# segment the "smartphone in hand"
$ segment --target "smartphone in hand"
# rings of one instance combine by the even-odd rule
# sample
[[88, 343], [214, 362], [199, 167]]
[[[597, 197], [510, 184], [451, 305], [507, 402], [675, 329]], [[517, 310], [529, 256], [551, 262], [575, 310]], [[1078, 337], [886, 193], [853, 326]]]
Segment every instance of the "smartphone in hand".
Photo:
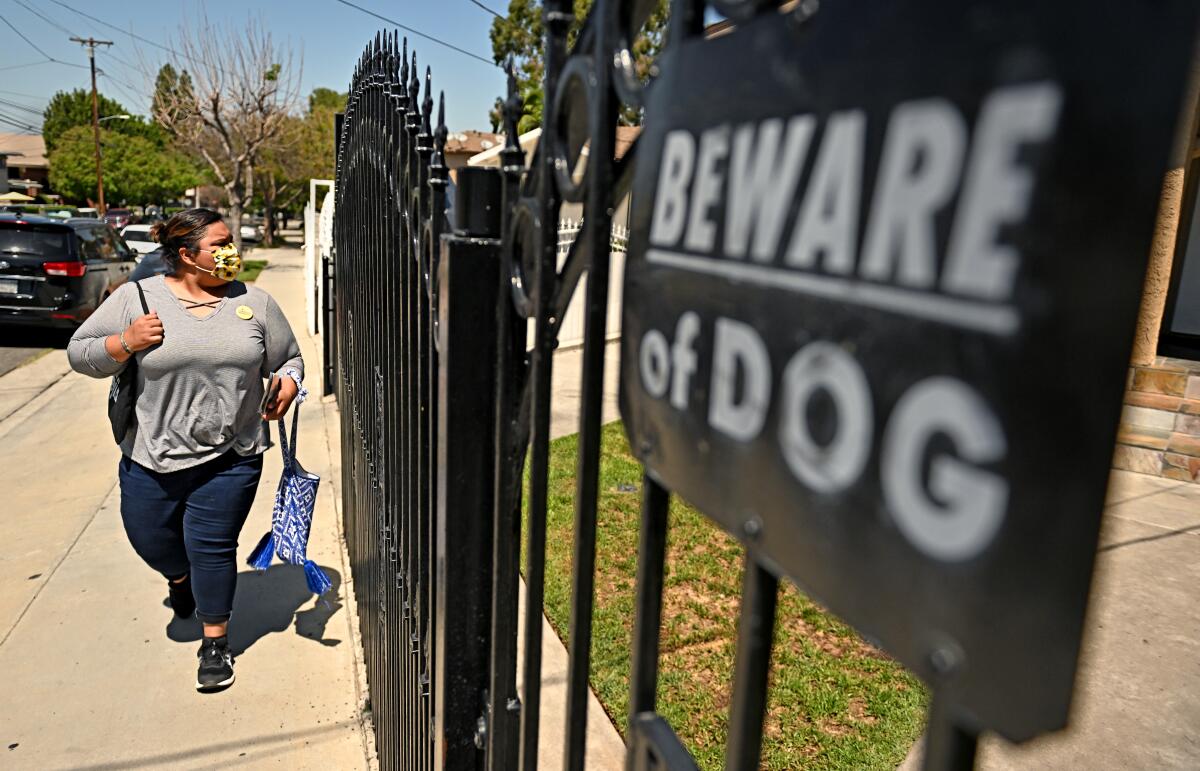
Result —
[[264, 414], [274, 407], [277, 398], [281, 387], [281, 377], [276, 373], [272, 372], [269, 376], [268, 381], [259, 410], [260, 414]]

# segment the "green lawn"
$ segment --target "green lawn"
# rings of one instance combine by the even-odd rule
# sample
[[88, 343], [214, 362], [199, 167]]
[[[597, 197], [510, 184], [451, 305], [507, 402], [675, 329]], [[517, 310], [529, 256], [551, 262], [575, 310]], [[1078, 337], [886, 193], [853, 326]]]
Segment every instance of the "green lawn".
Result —
[[[921, 682], [787, 583], [779, 598], [762, 768], [775, 769], [890, 769], [897, 766], [921, 731], [928, 696]], [[669, 517], [667, 571], [660, 658], [659, 708], [704, 769], [723, 768], [744, 550], [692, 507], [673, 497]], [[620, 422], [604, 427], [600, 486], [596, 590], [591, 673], [592, 686], [623, 736], [626, 730], [640, 502], [641, 467], [631, 454]], [[551, 447], [545, 613], [564, 642], [569, 627], [576, 436], [556, 440]]]
[[268, 260], [262, 259], [247, 259], [243, 261], [243, 269], [237, 279], [247, 283], [255, 281], [258, 276], [268, 266]]

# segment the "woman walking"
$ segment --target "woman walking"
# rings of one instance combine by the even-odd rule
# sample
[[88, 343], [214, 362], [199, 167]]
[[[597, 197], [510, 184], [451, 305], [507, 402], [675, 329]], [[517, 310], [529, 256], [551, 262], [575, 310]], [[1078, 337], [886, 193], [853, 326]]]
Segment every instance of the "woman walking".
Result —
[[[235, 680], [227, 635], [236, 582], [238, 537], [254, 499], [262, 468], [262, 455], [271, 445], [267, 422], [282, 417], [302, 390], [303, 363], [294, 334], [280, 308], [266, 292], [234, 280], [242, 265], [230, 232], [216, 212], [200, 208], [183, 211], [151, 229], [154, 239], [162, 244], [169, 273], [122, 286], [74, 333], [67, 350], [73, 369], [96, 378], [115, 376], [136, 359], [136, 397], [133, 422], [120, 443], [121, 513], [126, 533], [137, 555], [167, 580], [171, 606], [180, 619], [196, 614], [204, 626], [196, 688], [203, 691], [224, 688]], [[272, 372], [280, 375], [278, 395], [263, 404], [264, 381]], [[150, 312], [144, 312], [139, 287]]]

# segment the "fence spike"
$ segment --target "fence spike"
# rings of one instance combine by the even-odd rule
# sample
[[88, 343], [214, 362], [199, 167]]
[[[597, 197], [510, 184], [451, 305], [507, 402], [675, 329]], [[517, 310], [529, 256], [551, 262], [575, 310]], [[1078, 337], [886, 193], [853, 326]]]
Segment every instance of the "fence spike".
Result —
[[440, 152], [444, 147], [448, 134], [448, 130], [445, 124], [445, 100], [444, 91], [439, 91], [438, 123], [435, 135], [435, 148]]
[[520, 151], [517, 136], [519, 121], [524, 107], [517, 86], [512, 59], [510, 58], [507, 63], [507, 88], [508, 94], [503, 106], [503, 116], [506, 136], [505, 151]]
[[427, 65], [425, 77], [425, 93], [424, 100], [422, 104], [422, 132], [426, 134], [431, 134], [431, 122], [433, 107], [433, 103], [431, 81], [431, 68]]
[[410, 72], [410, 87], [409, 91], [413, 106], [416, 107], [420, 91], [420, 86], [417, 61], [417, 55], [415, 49], [412, 53], [412, 64]]

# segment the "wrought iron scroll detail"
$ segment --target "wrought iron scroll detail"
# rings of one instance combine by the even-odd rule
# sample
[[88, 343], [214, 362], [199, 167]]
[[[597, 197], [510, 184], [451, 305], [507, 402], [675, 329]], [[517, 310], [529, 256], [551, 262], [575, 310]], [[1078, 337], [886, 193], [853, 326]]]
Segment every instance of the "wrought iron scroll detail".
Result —
[[363, 53], [354, 70], [337, 149], [334, 236], [337, 255], [334, 306], [337, 361], [336, 394], [342, 414], [342, 479], [344, 527], [356, 591], [377, 750], [383, 768], [428, 769], [434, 765], [430, 688], [435, 635], [431, 610], [436, 589], [430, 556], [436, 551], [432, 486], [437, 473], [435, 436], [437, 351], [434, 342], [432, 291], [446, 204], [447, 175], [441, 150], [446, 134], [443, 109], [434, 130], [431, 73], [427, 69], [422, 93], [415, 56], [395, 32], [379, 33]]

